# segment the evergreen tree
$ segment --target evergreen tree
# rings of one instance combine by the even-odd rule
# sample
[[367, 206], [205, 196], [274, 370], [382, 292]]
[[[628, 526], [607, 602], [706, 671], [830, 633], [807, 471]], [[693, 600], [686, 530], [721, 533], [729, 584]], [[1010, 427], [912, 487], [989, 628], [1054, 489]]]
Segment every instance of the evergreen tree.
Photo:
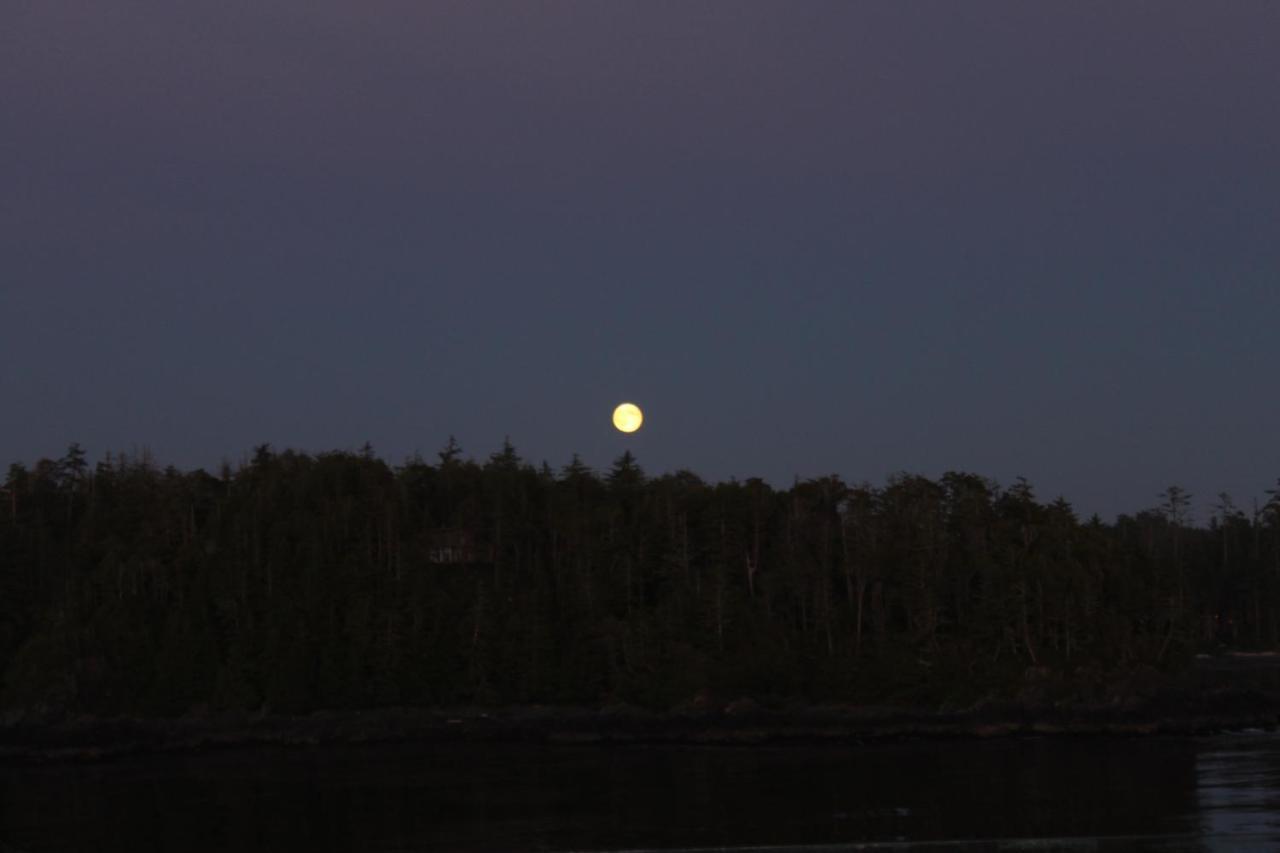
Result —
[[1187, 493], [1171, 486], [1156, 508], [1106, 524], [1096, 517], [1083, 522], [1063, 498], [1043, 504], [1023, 479], [1006, 488], [973, 474], [951, 471], [938, 480], [902, 473], [879, 488], [826, 476], [777, 490], [760, 480], [709, 484], [687, 470], [649, 478], [629, 451], [599, 475], [575, 456], [559, 472], [525, 463], [508, 440], [481, 465], [464, 459], [452, 438], [434, 466], [415, 456], [393, 471], [368, 449], [313, 456], [259, 445], [242, 465], [211, 474], [157, 468], [147, 456], [105, 456], [93, 469], [77, 444], [59, 459], [9, 467], [0, 496], [0, 706], [105, 714], [171, 714], [202, 707], [287, 712], [400, 704], [637, 702], [668, 708], [707, 690], [831, 701], [916, 701], [1017, 691], [1028, 666], [1060, 673], [1145, 665], [1180, 667], [1200, 648], [1272, 648], [1280, 638], [1280, 484], [1250, 516], [1221, 494], [1207, 527], [1195, 526]]

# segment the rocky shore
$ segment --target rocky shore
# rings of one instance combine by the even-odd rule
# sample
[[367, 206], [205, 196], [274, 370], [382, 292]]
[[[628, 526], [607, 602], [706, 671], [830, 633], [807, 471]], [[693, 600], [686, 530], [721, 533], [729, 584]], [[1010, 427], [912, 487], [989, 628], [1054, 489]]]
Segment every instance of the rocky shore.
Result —
[[198, 710], [175, 718], [105, 718], [73, 715], [48, 709], [9, 710], [0, 715], [0, 762], [98, 761], [135, 753], [182, 752], [234, 747], [417, 742], [684, 744], [748, 744], [813, 741], [870, 741], [915, 738], [977, 738], [1007, 736], [1088, 736], [1193, 735], [1232, 730], [1273, 729], [1280, 725], [1280, 654], [1230, 654], [1199, 658], [1175, 676], [1144, 668], [1112, 676], [1106, 686], [1082, 689], [1082, 679], [1064, 679], [1045, 670], [1028, 669], [1021, 690], [1008, 699], [987, 698], [964, 707], [911, 705], [818, 705], [744, 697], [725, 699], [703, 692], [678, 709], [655, 711], [617, 702], [594, 708], [545, 706], [437, 709], [400, 707], [364, 710], [319, 711], [305, 715], [214, 713]]
[[900, 707], [765, 705], [748, 698], [659, 713], [622, 704], [599, 708], [523, 707], [496, 709], [437, 709], [391, 708], [361, 711], [323, 711], [300, 716], [266, 714], [196, 714], [166, 719], [66, 717], [56, 718], [10, 713], [0, 726], [0, 762], [98, 761], [129, 754], [203, 750], [234, 747], [419, 742], [682, 744], [750, 744], [815, 741], [872, 741], [911, 738], [978, 738], [1004, 736], [1189, 735], [1231, 730], [1275, 728], [1280, 721], [1280, 694], [1251, 688], [1221, 687], [1195, 691], [1161, 690], [1148, 697], [1099, 705], [1013, 701], [957, 710]]

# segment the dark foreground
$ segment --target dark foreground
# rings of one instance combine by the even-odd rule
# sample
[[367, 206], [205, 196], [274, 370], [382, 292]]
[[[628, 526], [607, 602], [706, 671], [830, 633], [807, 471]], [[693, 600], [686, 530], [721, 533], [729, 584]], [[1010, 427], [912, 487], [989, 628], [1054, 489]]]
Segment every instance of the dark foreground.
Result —
[[1045, 738], [730, 746], [514, 744], [390, 744], [283, 749], [257, 747], [197, 753], [134, 756], [92, 764], [63, 763], [0, 768], [0, 849], [26, 851], [338, 851], [554, 851], [649, 850], [1011, 850], [1172, 851], [1273, 850], [1280, 845], [1280, 738], [1259, 733], [1205, 737]]

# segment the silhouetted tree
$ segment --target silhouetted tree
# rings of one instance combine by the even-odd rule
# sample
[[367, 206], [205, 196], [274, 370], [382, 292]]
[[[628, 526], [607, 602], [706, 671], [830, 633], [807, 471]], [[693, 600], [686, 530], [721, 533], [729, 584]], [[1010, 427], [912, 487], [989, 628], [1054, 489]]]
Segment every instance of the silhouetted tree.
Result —
[[627, 451], [601, 476], [575, 456], [558, 472], [524, 462], [509, 441], [478, 465], [451, 439], [432, 465], [416, 455], [394, 470], [366, 449], [313, 455], [259, 445], [242, 465], [211, 474], [157, 468], [147, 455], [107, 455], [92, 469], [78, 444], [59, 459], [9, 466], [0, 495], [0, 705], [107, 714], [172, 714], [202, 707], [286, 712], [399, 704], [636, 702], [673, 706], [704, 690], [838, 701], [896, 701], [1017, 692], [1028, 666], [1071, 672], [1150, 664], [1178, 667], [1197, 649], [1221, 644], [1259, 649], [1280, 642], [1280, 486], [1249, 516], [1221, 494], [1206, 528], [1193, 524], [1189, 494], [1171, 486], [1155, 508], [1105, 524], [1096, 517], [1082, 523], [1065, 499], [1042, 504], [1024, 479], [1006, 488], [968, 472], [949, 472], [938, 480], [900, 473], [880, 488], [825, 476], [778, 490], [760, 480], [709, 484], [687, 470], [650, 478]]

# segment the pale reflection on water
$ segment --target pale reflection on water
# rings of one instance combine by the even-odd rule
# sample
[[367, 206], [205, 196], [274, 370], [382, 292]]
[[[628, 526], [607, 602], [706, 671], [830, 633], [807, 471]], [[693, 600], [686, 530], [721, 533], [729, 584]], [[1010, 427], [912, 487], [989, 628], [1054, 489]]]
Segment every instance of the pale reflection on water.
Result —
[[763, 747], [382, 746], [236, 750], [179, 756], [143, 756], [100, 764], [0, 768], [0, 853], [84, 850], [458, 851], [745, 850], [798, 853], [863, 850], [1001, 850], [1184, 851], [1280, 850], [1280, 736], [1259, 733], [1205, 738], [1140, 738], [1016, 739]]
[[1213, 849], [1274, 851], [1280, 848], [1280, 736], [1273, 733], [1247, 732], [1204, 739], [1196, 755], [1196, 781], [1201, 833], [1207, 845]]

